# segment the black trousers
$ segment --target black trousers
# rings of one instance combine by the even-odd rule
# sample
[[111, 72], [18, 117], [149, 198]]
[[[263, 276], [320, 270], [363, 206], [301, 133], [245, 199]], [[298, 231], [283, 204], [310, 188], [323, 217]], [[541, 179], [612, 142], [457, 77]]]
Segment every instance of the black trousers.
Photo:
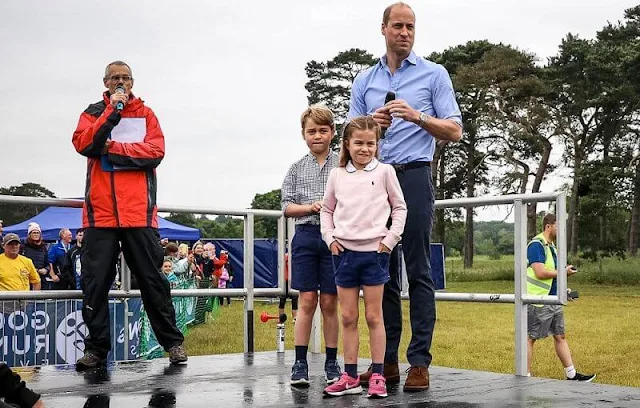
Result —
[[105, 358], [111, 349], [108, 298], [108, 293], [116, 275], [116, 266], [121, 244], [124, 257], [132, 273], [137, 279], [145, 309], [158, 342], [166, 350], [183, 343], [184, 337], [177, 327], [174, 307], [171, 300], [169, 284], [160, 271], [163, 259], [163, 250], [160, 244], [157, 230], [152, 228], [86, 228], [84, 238], [81, 262], [82, 266], [82, 286], [84, 298], [82, 313], [84, 321], [90, 333], [85, 341], [85, 349]]
[[[430, 351], [436, 318], [436, 310], [434, 284], [431, 276], [430, 253], [430, 238], [433, 216], [434, 198], [430, 167], [422, 167], [396, 172], [407, 205], [407, 216], [405, 228], [402, 237], [402, 249], [406, 265], [409, 286], [410, 306], [411, 340], [407, 350], [407, 360], [413, 366], [429, 366], [432, 360]], [[385, 362], [398, 362], [398, 351], [402, 329], [401, 280], [401, 261], [399, 247], [393, 249], [390, 261], [390, 279], [384, 288], [383, 303], [383, 315], [386, 333], [386, 343]]]

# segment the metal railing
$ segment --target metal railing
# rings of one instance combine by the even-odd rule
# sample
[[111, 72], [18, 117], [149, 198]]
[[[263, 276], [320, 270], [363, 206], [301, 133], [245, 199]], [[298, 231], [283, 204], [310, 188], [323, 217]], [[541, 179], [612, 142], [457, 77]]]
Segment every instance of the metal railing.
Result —
[[[436, 300], [445, 301], [502, 303], [513, 303], [515, 318], [515, 359], [516, 375], [523, 376], [527, 375], [527, 304], [567, 304], [567, 275], [565, 270], [567, 259], [566, 226], [566, 192], [542, 193], [440, 200], [435, 202], [435, 208], [470, 208], [493, 205], [514, 205], [514, 268], [515, 294], [477, 293], [454, 293], [436, 292]], [[223, 296], [244, 298], [244, 353], [254, 352], [254, 298], [279, 296], [285, 294], [284, 263], [284, 251], [285, 235], [288, 235], [290, 245], [295, 230], [293, 220], [286, 221], [281, 211], [257, 210], [212, 209], [193, 207], [159, 207], [159, 212], [182, 212], [215, 215], [232, 215], [244, 217], [244, 289], [184, 289], [172, 290], [172, 297], [208, 297]], [[529, 296], [526, 289], [527, 245], [527, 224], [526, 203], [555, 202], [557, 226], [557, 261], [558, 271], [556, 296]], [[254, 288], [254, 216], [278, 217], [278, 288]], [[75, 299], [82, 299], [82, 292], [77, 290], [58, 291], [0, 292], [0, 300]], [[0, 195], [0, 203], [77, 207], [81, 207], [84, 202], [77, 200], [8, 196]], [[130, 275], [127, 268], [123, 268], [122, 290], [109, 291], [109, 298], [140, 298], [140, 291], [130, 289]], [[316, 352], [320, 352], [320, 314], [318, 308], [315, 315], [309, 350]], [[408, 295], [404, 295], [402, 299], [408, 299]], [[297, 292], [289, 288], [292, 293]]]
[[[481, 206], [514, 204], [514, 294], [468, 293], [436, 293], [436, 300], [447, 301], [502, 303], [513, 303], [515, 319], [515, 374], [519, 376], [527, 376], [527, 304], [560, 304], [565, 305], [567, 301], [567, 278], [566, 269], [567, 257], [566, 224], [567, 217], [566, 206], [566, 195], [564, 191], [550, 193], [537, 193], [490, 197], [482, 197], [440, 200], [435, 202], [435, 208], [457, 208], [462, 207], [471, 208]], [[527, 219], [526, 204], [533, 204], [541, 202], [555, 202], [557, 230], [557, 295], [537, 296], [527, 294], [526, 270], [527, 266]]]
[[[285, 217], [281, 211], [250, 209], [220, 209], [189, 207], [159, 207], [158, 212], [194, 213], [212, 215], [223, 215], [242, 216], [244, 220], [244, 254], [243, 265], [244, 287], [235, 289], [174, 289], [171, 293], [172, 297], [216, 297], [221, 296], [239, 298], [244, 298], [244, 353], [250, 353], [254, 352], [254, 297], [272, 297], [284, 294], [284, 267]], [[254, 288], [254, 216], [278, 218], [278, 288]], [[0, 292], [0, 301], [11, 300], [70, 299], [82, 299], [82, 292], [78, 290], [60, 290], [58, 291], [28, 291]], [[83, 200], [58, 199], [0, 195], [0, 203], [71, 207], [80, 208], [83, 204]], [[130, 270], [123, 266], [121, 273], [122, 289], [109, 291], [109, 299], [141, 298], [140, 291], [131, 289]]]

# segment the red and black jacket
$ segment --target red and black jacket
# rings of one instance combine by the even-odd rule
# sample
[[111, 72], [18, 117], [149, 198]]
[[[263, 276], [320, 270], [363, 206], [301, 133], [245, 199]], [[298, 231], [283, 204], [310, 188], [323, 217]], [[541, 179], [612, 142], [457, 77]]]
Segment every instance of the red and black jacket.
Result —
[[[72, 139], [75, 149], [82, 155], [87, 157], [87, 172], [83, 218], [83, 227], [147, 227], [158, 228], [156, 200], [157, 184], [155, 169], [164, 157], [164, 137], [157, 119], [151, 109], [145, 106], [142, 100], [131, 95], [129, 101], [120, 113], [109, 104], [109, 93], [105, 92], [101, 101], [91, 105], [82, 113]], [[127, 167], [127, 170], [105, 171], [101, 164], [102, 151], [113, 130], [123, 118], [144, 118], [146, 123], [146, 134], [141, 142], [124, 143], [115, 141], [109, 143], [107, 158], [110, 165]]]

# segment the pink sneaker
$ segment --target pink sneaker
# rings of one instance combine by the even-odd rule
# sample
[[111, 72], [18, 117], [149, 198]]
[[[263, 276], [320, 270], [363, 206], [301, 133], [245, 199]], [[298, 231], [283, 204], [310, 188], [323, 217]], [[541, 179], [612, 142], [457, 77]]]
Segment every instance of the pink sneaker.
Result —
[[368, 398], [383, 398], [387, 397], [386, 379], [380, 374], [376, 373], [373, 373], [370, 378], [368, 390]]
[[328, 395], [335, 396], [340, 396], [350, 394], [359, 394], [363, 392], [360, 382], [359, 376], [355, 378], [350, 377], [346, 372], [343, 373], [338, 381], [328, 386], [324, 389], [324, 393]]

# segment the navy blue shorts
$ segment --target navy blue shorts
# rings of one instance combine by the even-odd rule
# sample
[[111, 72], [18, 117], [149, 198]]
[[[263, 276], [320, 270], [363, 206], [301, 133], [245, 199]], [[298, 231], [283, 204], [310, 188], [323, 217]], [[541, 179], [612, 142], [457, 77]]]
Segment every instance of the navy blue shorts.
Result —
[[333, 255], [334, 271], [336, 285], [345, 288], [350, 288], [364, 286], [373, 286], [385, 284], [389, 279], [389, 268], [390, 254], [384, 252], [380, 253], [374, 251], [370, 252], [357, 252], [346, 249], [339, 255]]
[[297, 225], [295, 233], [292, 242], [292, 264], [291, 287], [302, 292], [319, 291], [322, 293], [337, 294], [337, 289], [335, 284], [331, 253], [322, 238], [319, 225]]

